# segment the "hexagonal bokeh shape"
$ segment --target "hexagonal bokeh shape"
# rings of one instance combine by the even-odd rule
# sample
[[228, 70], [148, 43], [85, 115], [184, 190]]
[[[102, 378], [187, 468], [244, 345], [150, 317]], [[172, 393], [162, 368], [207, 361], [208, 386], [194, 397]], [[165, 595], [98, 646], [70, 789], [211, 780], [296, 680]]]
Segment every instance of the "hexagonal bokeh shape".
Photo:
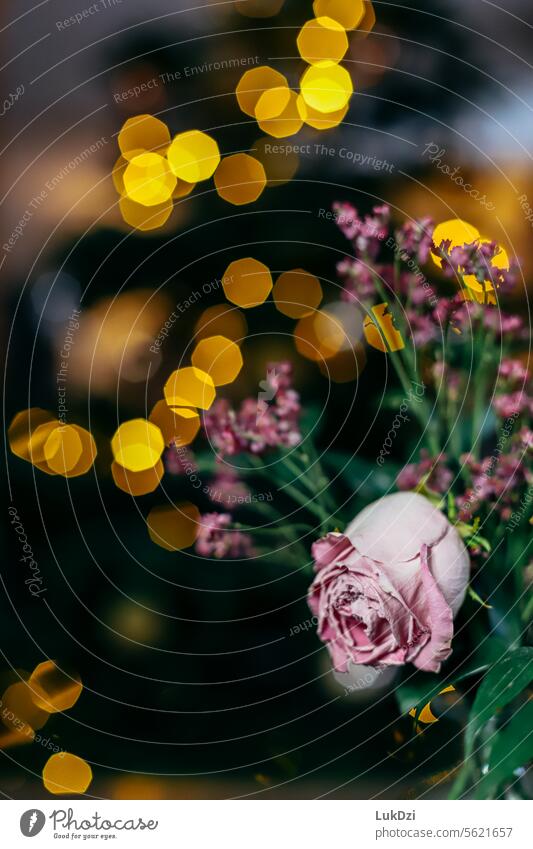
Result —
[[97, 449], [95, 441], [91, 433], [83, 427], [76, 425], [70, 425], [77, 433], [81, 441], [82, 451], [79, 460], [75, 466], [65, 473], [65, 477], [76, 477], [84, 474], [93, 466], [97, 453]]
[[8, 431], [8, 439], [11, 451], [18, 457], [28, 462], [31, 462], [30, 448], [30, 441], [32, 433], [40, 426], [54, 421], [54, 418], [50, 412], [43, 409], [34, 407], [21, 411], [15, 415], [10, 424]]
[[257, 160], [247, 154], [241, 153], [229, 156], [223, 159], [215, 174], [214, 179], [217, 192], [221, 198], [234, 205], [242, 205], [254, 202], [262, 193], [266, 185], [266, 175], [263, 165]]
[[50, 714], [64, 711], [72, 708], [79, 698], [83, 688], [80, 677], [77, 673], [64, 670], [59, 668], [53, 660], [47, 660], [37, 665], [30, 677], [28, 683], [32, 700], [38, 708]]
[[160, 428], [166, 445], [174, 443], [180, 446], [188, 445], [195, 439], [201, 424], [199, 415], [197, 411], [186, 407], [170, 407], [166, 400], [162, 399], [155, 404], [148, 419]]
[[254, 112], [257, 121], [272, 119], [280, 115], [289, 104], [291, 92], [286, 86], [279, 86], [267, 90], [261, 94], [256, 104]]
[[66, 475], [70, 471], [77, 465], [81, 457], [83, 449], [81, 439], [78, 433], [74, 427], [67, 425], [61, 425], [53, 430], [47, 438], [44, 447], [44, 459], [50, 469], [58, 474]]
[[147, 206], [134, 202], [128, 197], [122, 196], [119, 201], [119, 206], [122, 217], [125, 223], [134, 228], [142, 232], [154, 230], [164, 226], [171, 214], [173, 209], [173, 205], [171, 200], [166, 201], [165, 203], [154, 206]]
[[331, 17], [321, 16], [306, 22], [300, 31], [297, 40], [297, 46], [302, 59], [308, 63], [320, 67], [324, 67], [341, 62], [348, 49], [348, 39], [344, 27]]
[[220, 152], [217, 142], [207, 134], [197, 130], [191, 130], [175, 136], [167, 152], [167, 156], [170, 167], [175, 176], [188, 183], [195, 183], [210, 178], [220, 163]]
[[234, 261], [228, 266], [222, 280], [223, 287], [226, 298], [231, 302], [245, 309], [252, 308], [262, 304], [268, 298], [273, 286], [271, 273], [267, 266], [255, 259], [249, 257]]
[[319, 112], [327, 114], [341, 110], [348, 104], [353, 91], [353, 84], [349, 73], [342, 67], [338, 65], [332, 65], [324, 68], [310, 66], [303, 75], [300, 82], [301, 94], [306, 104]]
[[352, 30], [363, 22], [366, 11], [365, 0], [314, 0], [313, 6], [313, 10], [316, 17], [326, 16], [333, 19], [337, 22], [346, 30]]
[[211, 375], [215, 386], [227, 385], [235, 380], [243, 365], [242, 353], [236, 343], [220, 335], [215, 335], [199, 342], [196, 346], [191, 357], [193, 365], [203, 370]]
[[60, 422], [54, 419], [40, 425], [32, 431], [28, 444], [29, 461], [38, 469], [48, 474], [53, 475], [58, 473], [51, 469], [46, 461], [44, 450], [48, 438], [56, 428], [60, 427]]
[[262, 131], [276, 138], [285, 138], [294, 135], [299, 132], [303, 125], [304, 117], [300, 108], [300, 97], [291, 90], [286, 106], [278, 116], [270, 119], [258, 120], [258, 125]]
[[6, 689], [1, 698], [2, 709], [0, 719], [7, 728], [20, 730], [25, 735], [42, 728], [49, 718], [49, 713], [36, 705], [32, 699], [32, 692], [26, 681], [17, 681]]
[[154, 543], [169, 551], [175, 551], [190, 547], [196, 541], [200, 520], [200, 514], [198, 508], [189, 502], [185, 502], [170, 506], [166, 505], [155, 507], [148, 513], [147, 524], [150, 537]]
[[315, 129], [323, 131], [334, 128], [342, 123], [349, 109], [349, 103], [343, 108], [334, 112], [327, 113], [322, 113], [306, 104], [302, 96], [298, 95], [298, 108], [302, 116], [305, 123]]
[[198, 368], [193, 366], [177, 369], [171, 374], [164, 387], [164, 393], [167, 404], [171, 407], [194, 407], [206, 410], [210, 408], [215, 398], [215, 389], [213, 381], [209, 374]]
[[123, 491], [133, 496], [138, 497], [153, 492], [159, 485], [164, 473], [164, 466], [160, 459], [153, 468], [138, 472], [133, 472], [126, 469], [115, 461], [111, 464], [111, 470], [113, 479], [116, 486]]
[[236, 89], [236, 94], [240, 109], [246, 114], [255, 118], [255, 109], [261, 95], [267, 90], [280, 87], [288, 87], [288, 82], [284, 75], [270, 67], [266, 66], [262, 66], [248, 70], [244, 73], [239, 82]]
[[133, 157], [126, 168], [123, 175], [124, 192], [131, 200], [144, 206], [155, 206], [167, 202], [171, 198], [177, 183], [176, 176], [171, 172], [166, 158], [156, 153], [147, 152]]
[[321, 303], [323, 295], [321, 284], [315, 276], [302, 269], [296, 269], [282, 273], [273, 287], [273, 297], [277, 309], [282, 313], [293, 319], [299, 319], [314, 312]]
[[142, 114], [128, 119], [124, 124], [118, 136], [118, 144], [122, 154], [126, 159], [130, 158], [132, 151], [154, 151], [165, 149], [170, 143], [171, 137], [167, 126], [160, 120], [149, 114]]
[[198, 340], [215, 335], [222, 335], [240, 344], [246, 336], [248, 328], [246, 320], [241, 311], [225, 304], [220, 304], [209, 307], [203, 311], [195, 326], [194, 336]]
[[145, 419], [139, 418], [125, 422], [119, 426], [111, 441], [114, 458], [118, 463], [129, 471], [138, 472], [153, 468], [159, 460], [165, 446], [162, 434], [158, 427]]
[[59, 752], [52, 755], [45, 764], [42, 774], [44, 787], [49, 792], [55, 795], [82, 794], [86, 792], [91, 782], [93, 777], [91, 768], [87, 762], [81, 758], [68, 752]]

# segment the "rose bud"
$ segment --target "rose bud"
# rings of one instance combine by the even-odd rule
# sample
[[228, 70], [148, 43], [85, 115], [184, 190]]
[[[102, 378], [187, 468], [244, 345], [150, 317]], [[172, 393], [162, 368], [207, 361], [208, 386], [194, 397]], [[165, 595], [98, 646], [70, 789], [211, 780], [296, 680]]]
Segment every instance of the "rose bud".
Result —
[[318, 619], [317, 634], [326, 644], [336, 671], [347, 672], [351, 663], [378, 666], [395, 666], [412, 663], [421, 670], [436, 672], [451, 653], [453, 621], [464, 599], [469, 579], [469, 555], [457, 531], [443, 514], [424, 497], [415, 493], [396, 493], [382, 498], [365, 508], [348, 526], [344, 534], [332, 533], [314, 543], [312, 550], [316, 575], [309, 591], [308, 604]]

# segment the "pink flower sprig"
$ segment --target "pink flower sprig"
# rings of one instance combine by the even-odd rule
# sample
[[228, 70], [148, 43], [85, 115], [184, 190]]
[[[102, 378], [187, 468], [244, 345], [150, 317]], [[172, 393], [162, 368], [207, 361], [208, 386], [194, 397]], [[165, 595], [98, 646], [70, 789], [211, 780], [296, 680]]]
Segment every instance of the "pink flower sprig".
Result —
[[[244, 400], [238, 410], [234, 410], [228, 400], [222, 398], [216, 401], [204, 417], [204, 427], [207, 436], [222, 457], [243, 453], [260, 455], [269, 449], [295, 446], [302, 440], [299, 425], [301, 410], [299, 394], [292, 388], [292, 368], [290, 362], [268, 364], [267, 392], [259, 393], [257, 398], [250, 397]], [[264, 395], [271, 396], [271, 400], [265, 400]]]
[[496, 267], [493, 262], [500, 252], [500, 247], [495, 241], [482, 243], [478, 241], [451, 248], [451, 241], [444, 241], [437, 245], [433, 244], [433, 251], [442, 258], [442, 266], [444, 274], [448, 277], [456, 277], [460, 275], [469, 275], [474, 277], [479, 284], [499, 290], [503, 295], [511, 292], [518, 280], [518, 265], [514, 260], [508, 270]]
[[373, 207], [372, 214], [360, 217], [357, 209], [350, 204], [337, 202], [333, 204], [333, 210], [336, 216], [336, 223], [347, 239], [352, 241], [357, 256], [376, 259], [379, 253], [381, 245], [389, 232], [390, 214], [390, 208], [386, 205], [377, 206]]
[[228, 558], [244, 558], [253, 556], [254, 552], [251, 537], [247, 534], [232, 528], [232, 516], [228, 513], [219, 513], [213, 512], [201, 516], [200, 523], [195, 544], [195, 549], [198, 555], [217, 559]]

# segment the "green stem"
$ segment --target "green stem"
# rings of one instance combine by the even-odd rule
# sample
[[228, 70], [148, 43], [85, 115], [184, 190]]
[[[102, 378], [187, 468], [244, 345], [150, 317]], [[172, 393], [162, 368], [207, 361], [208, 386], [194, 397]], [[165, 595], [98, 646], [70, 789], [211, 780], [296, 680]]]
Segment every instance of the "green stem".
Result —
[[[409, 395], [412, 390], [412, 383], [406, 371], [406, 367], [412, 372], [414, 382], [419, 383], [415, 360], [407, 346], [400, 351], [388, 353], [391, 361], [404, 390]], [[431, 424], [430, 407], [425, 399], [421, 399], [421, 403], [412, 409], [426, 437], [429, 449], [433, 456], [438, 456], [440, 452], [440, 446]], [[388, 304], [394, 321], [397, 322], [395, 311], [390, 307], [389, 298], [378, 275], [373, 273], [374, 281], [379, 297]], [[402, 334], [404, 342], [409, 333], [406, 325]], [[378, 325], [378, 330], [381, 331]]]

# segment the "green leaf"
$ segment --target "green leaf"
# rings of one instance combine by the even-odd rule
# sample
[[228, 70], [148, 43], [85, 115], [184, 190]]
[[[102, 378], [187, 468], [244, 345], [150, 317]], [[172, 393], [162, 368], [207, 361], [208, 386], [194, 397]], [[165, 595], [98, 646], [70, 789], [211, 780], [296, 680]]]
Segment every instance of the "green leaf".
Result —
[[513, 717], [505, 727], [494, 734], [489, 760], [488, 771], [476, 785], [474, 799], [480, 799], [492, 798], [500, 787], [513, 776], [514, 771], [520, 767], [526, 766], [533, 757], [533, 701], [529, 700], [517, 709]]
[[500, 709], [504, 707], [519, 695], [530, 683], [533, 679], [533, 647], [522, 647], [510, 651], [488, 671], [479, 689], [470, 713], [470, 717], [465, 734], [465, 749], [464, 758], [465, 764], [458, 777], [452, 789], [451, 798], [458, 798], [462, 793], [468, 780], [472, 767], [471, 760], [476, 736], [488, 720]]
[[497, 638], [488, 638], [483, 641], [482, 647], [475, 652], [474, 656], [448, 673], [437, 678], [433, 674], [418, 672], [412, 675], [396, 689], [397, 700], [401, 711], [406, 713], [415, 706], [417, 716], [424, 706], [445, 687], [451, 684], [456, 686], [464, 680], [475, 675], [479, 675], [498, 660], [506, 649], [506, 644]]

